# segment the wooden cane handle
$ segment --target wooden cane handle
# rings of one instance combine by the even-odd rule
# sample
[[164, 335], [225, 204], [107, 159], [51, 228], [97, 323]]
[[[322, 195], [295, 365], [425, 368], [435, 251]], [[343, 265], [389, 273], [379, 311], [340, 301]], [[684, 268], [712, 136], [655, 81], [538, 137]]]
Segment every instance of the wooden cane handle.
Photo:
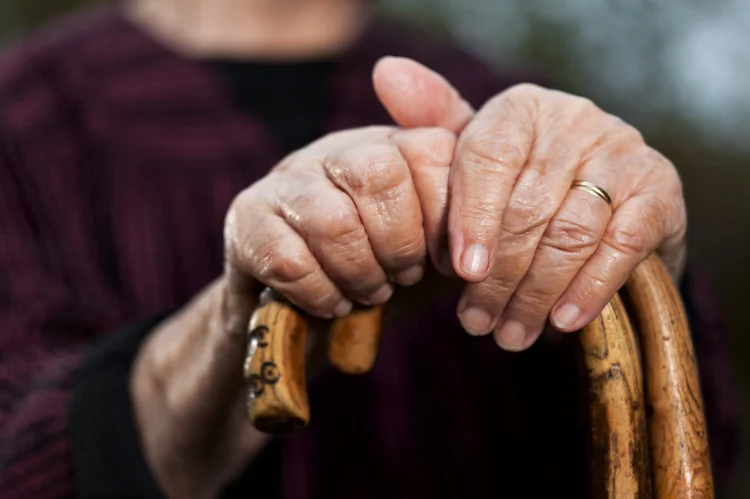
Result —
[[639, 266], [629, 279], [626, 288], [634, 310], [642, 344], [645, 369], [646, 400], [649, 411], [650, 452], [653, 465], [653, 486], [655, 499], [700, 498], [709, 499], [715, 497], [702, 396], [693, 344], [686, 315], [679, 293], [662, 262], [656, 255], [652, 255]]
[[584, 328], [580, 336], [588, 378], [588, 419], [591, 429], [589, 440], [590, 497], [613, 499], [647, 499], [651, 497], [651, 486], [645, 402], [640, 354], [636, 337], [620, 297], [616, 295], [606, 307], [598, 318]]
[[343, 372], [349, 374], [363, 374], [369, 372], [372, 368], [376, 359], [382, 328], [384, 306], [379, 306], [363, 309], [356, 309], [348, 316], [335, 320], [330, 328], [329, 339], [328, 357], [330, 364]]
[[305, 362], [307, 327], [307, 322], [301, 313], [275, 291], [268, 289], [262, 293], [260, 305], [255, 311], [250, 321], [248, 341], [248, 349], [244, 369], [244, 373], [248, 388], [248, 411], [250, 419], [256, 428], [267, 433], [283, 433], [306, 427], [309, 423], [310, 414], [306, 386]]
[[[275, 291], [268, 289], [262, 295], [260, 305], [253, 314], [250, 322], [247, 355], [244, 372], [248, 388], [248, 413], [255, 428], [268, 433], [285, 433], [306, 427], [311, 419], [306, 384], [306, 340], [308, 324], [302, 313]], [[347, 316], [333, 321], [330, 328], [328, 354], [329, 362], [341, 371], [350, 374], [363, 374], [372, 369], [375, 360], [382, 328], [383, 306], [364, 309], [357, 309]]]

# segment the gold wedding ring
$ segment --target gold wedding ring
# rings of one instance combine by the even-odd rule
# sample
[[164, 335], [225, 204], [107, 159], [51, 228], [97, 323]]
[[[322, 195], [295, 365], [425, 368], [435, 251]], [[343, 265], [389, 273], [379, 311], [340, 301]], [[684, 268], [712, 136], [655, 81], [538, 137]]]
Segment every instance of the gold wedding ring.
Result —
[[581, 180], [575, 180], [570, 188], [574, 188], [582, 190], [598, 197], [605, 201], [607, 204], [611, 205], [611, 198], [609, 194], [602, 188], [590, 182], [585, 181]]

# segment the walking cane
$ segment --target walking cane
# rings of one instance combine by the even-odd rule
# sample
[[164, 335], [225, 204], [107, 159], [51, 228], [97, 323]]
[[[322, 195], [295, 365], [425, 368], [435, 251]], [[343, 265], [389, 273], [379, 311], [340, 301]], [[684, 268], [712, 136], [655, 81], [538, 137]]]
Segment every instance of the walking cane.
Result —
[[[615, 297], [598, 318], [579, 333], [587, 375], [588, 412], [591, 429], [589, 436], [590, 496], [594, 498], [647, 499], [713, 498], [714, 494], [703, 406], [692, 342], [682, 302], [672, 280], [658, 257], [652, 255], [639, 266], [631, 276], [622, 294]], [[305, 358], [307, 322], [304, 316], [275, 292], [267, 289], [251, 321], [245, 375], [248, 385], [248, 408], [250, 419], [257, 428], [272, 433], [291, 431], [306, 427], [310, 420], [305, 373]], [[382, 326], [383, 306], [354, 312], [331, 323], [328, 360], [343, 372], [355, 374], [369, 372], [375, 361]], [[633, 313], [630, 317], [625, 302], [630, 304]]]

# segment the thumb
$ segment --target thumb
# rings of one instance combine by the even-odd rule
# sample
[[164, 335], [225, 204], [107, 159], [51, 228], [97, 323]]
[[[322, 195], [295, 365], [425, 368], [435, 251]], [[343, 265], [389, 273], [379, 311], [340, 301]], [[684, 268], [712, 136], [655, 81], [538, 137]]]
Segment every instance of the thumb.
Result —
[[410, 59], [394, 57], [384, 57], [377, 62], [373, 71], [373, 82], [376, 94], [383, 105], [397, 124], [405, 128], [428, 127], [440, 127], [458, 134], [473, 117], [475, 111], [441, 75]]

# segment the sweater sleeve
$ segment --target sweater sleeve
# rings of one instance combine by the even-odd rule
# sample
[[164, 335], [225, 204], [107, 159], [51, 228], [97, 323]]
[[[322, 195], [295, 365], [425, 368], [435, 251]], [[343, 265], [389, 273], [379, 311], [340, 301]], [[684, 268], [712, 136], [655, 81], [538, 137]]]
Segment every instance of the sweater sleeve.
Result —
[[[69, 413], [69, 433], [71, 440], [78, 499], [164, 499], [143, 455], [134, 421], [129, 385], [131, 368], [142, 342], [165, 315], [161, 315], [131, 323], [97, 343], [86, 357], [84, 365], [76, 377]], [[272, 499], [280, 498], [282, 489], [281, 458], [281, 441], [274, 439], [252, 461], [248, 467], [221, 495], [222, 499], [246, 498], [249, 489], [254, 496]]]
[[53, 167], [41, 178], [34, 179], [23, 167], [22, 155], [6, 135], [0, 133], [0, 497], [7, 499], [31, 497], [41, 499], [69, 497], [74, 488], [69, 439], [66, 433], [66, 413], [74, 376], [89, 345], [118, 319], [118, 305], [92, 269], [94, 260], [83, 247], [80, 221], [69, 207], [74, 204], [60, 188]]
[[72, 375], [81, 357], [82, 349], [79, 345], [72, 345], [66, 348], [49, 349], [35, 348], [25, 354], [8, 359], [3, 351], [0, 367], [0, 496], [7, 499], [31, 497], [42, 499], [69, 497], [73, 490], [72, 471], [69, 442], [65, 433], [65, 409], [70, 391]]
[[61, 331], [73, 326], [64, 316], [65, 288], [61, 277], [48, 266], [59, 262], [49, 257], [39, 235], [42, 228], [37, 225], [33, 209], [24, 198], [22, 181], [12, 167], [8, 152], [3, 148], [0, 152], [0, 496], [8, 498], [23, 497], [61, 497], [70, 493], [72, 484], [68, 442], [65, 437], [63, 412], [69, 391], [72, 373], [78, 364], [83, 348], [83, 342], [72, 338], [68, 341], [51, 341], [49, 333], [53, 330]]
[[[124, 498], [162, 499], [143, 457], [133, 419], [128, 383], [131, 366], [143, 339], [165, 315], [156, 316], [115, 329], [125, 316], [103, 277], [93, 267], [84, 242], [76, 241], [79, 220], [62, 195], [59, 204], [44, 194], [55, 189], [54, 174], [39, 180], [22, 168], [21, 155], [15, 153], [13, 144], [0, 136], [0, 495], [3, 499]], [[247, 482], [269, 484], [265, 497], [276, 497], [280, 490], [280, 445], [274, 441], [255, 461], [249, 470], [228, 488], [225, 498], [244, 497]]]
[[140, 446], [138, 434], [134, 421], [129, 386], [131, 367], [142, 342], [163, 316], [133, 322], [103, 339], [91, 349], [75, 379], [68, 416], [68, 426], [71, 442], [77, 492], [76, 497], [83, 499], [124, 499], [137, 497], [143, 499], [164, 499], [147, 465]]

